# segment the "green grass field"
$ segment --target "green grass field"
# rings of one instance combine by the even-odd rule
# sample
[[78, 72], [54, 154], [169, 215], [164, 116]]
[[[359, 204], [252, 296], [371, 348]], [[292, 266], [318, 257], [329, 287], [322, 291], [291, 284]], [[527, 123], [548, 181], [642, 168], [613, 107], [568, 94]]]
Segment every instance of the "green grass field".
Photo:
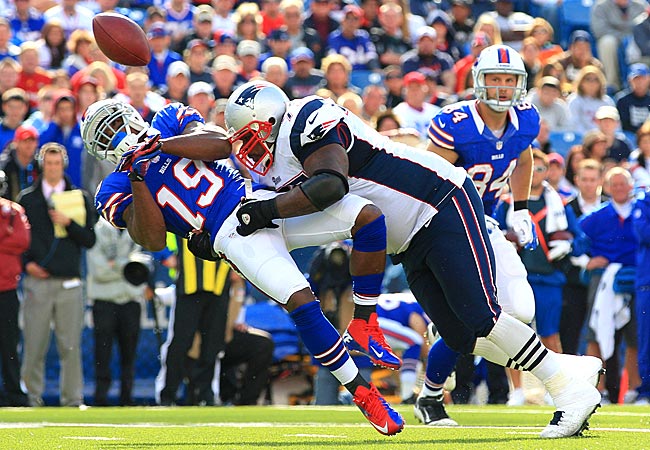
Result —
[[20, 450], [81, 449], [123, 450], [132, 449], [289, 449], [293, 450], [304, 449], [405, 449], [536, 449], [650, 449], [650, 407], [610, 406], [600, 408], [590, 421], [591, 426], [584, 437], [548, 441], [536, 437], [552, 415], [551, 407], [459, 406], [448, 406], [449, 414], [464, 426], [456, 428], [434, 428], [421, 426], [413, 416], [411, 407], [403, 406], [397, 407], [408, 422], [403, 432], [393, 437], [383, 437], [369, 425], [355, 407], [220, 407], [198, 408], [188, 407], [166, 408], [88, 408], [84, 410], [69, 408], [0, 409], [0, 449]]

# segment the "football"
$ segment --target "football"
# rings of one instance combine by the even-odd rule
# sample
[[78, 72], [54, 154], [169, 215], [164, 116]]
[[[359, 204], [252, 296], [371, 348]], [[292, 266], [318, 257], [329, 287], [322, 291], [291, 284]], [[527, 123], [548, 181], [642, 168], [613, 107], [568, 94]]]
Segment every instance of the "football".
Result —
[[110, 12], [105, 12], [99, 14], [94, 17], [92, 23], [94, 36], [98, 46], [107, 57], [117, 63], [129, 66], [143, 66], [148, 64], [151, 58], [151, 52], [146, 35], [141, 27], [131, 19], [121, 14]]
[[572, 241], [574, 236], [568, 231], [564, 230], [560, 230], [552, 233], [548, 236], [548, 241], [550, 242], [559, 240], [563, 240]]

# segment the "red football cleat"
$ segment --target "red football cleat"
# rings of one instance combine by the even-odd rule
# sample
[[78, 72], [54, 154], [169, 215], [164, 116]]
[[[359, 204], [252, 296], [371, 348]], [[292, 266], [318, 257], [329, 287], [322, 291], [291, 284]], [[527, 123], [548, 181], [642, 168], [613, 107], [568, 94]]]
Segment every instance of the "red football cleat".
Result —
[[348, 326], [346, 331], [342, 337], [348, 349], [358, 351], [368, 356], [375, 365], [395, 370], [400, 368], [402, 363], [399, 357], [394, 354], [391, 348], [385, 340], [383, 333], [379, 327], [376, 313], [372, 313], [368, 322], [361, 319], [353, 319]]
[[401, 432], [404, 427], [405, 422], [399, 413], [391, 408], [381, 395], [375, 386], [371, 383], [369, 388], [362, 386], [357, 387], [353, 397], [353, 401], [358, 407], [373, 427], [382, 434], [390, 436]]

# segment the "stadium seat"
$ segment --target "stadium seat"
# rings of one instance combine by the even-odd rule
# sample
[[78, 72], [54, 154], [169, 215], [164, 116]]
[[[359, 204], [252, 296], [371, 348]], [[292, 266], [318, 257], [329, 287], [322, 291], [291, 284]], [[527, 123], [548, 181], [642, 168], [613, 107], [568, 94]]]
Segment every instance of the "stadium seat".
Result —
[[381, 74], [373, 71], [367, 70], [353, 70], [350, 75], [350, 84], [357, 87], [362, 90], [367, 86], [373, 84], [382, 84], [382, 78]]
[[554, 151], [560, 154], [565, 158], [570, 148], [574, 145], [581, 144], [583, 137], [581, 134], [568, 131], [555, 131], [550, 133], [549, 138], [550, 143], [551, 141], [551, 146]]
[[564, 0], [561, 5], [559, 17], [560, 21], [560, 45], [565, 48], [568, 46], [570, 34], [577, 29], [582, 29], [590, 32], [590, 13], [594, 0]]

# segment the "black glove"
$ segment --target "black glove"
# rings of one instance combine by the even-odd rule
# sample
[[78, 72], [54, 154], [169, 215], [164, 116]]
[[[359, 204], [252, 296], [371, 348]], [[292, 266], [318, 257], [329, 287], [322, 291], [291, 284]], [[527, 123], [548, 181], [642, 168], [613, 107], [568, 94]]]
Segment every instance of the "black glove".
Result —
[[197, 257], [209, 261], [217, 261], [221, 258], [216, 254], [214, 252], [209, 232], [204, 231], [199, 233], [190, 233], [188, 240], [188, 249]]
[[243, 236], [247, 236], [260, 229], [265, 228], [278, 228], [278, 226], [271, 221], [279, 217], [275, 199], [265, 200], [260, 201], [251, 199], [244, 198], [241, 205], [236, 214], [240, 224], [236, 229], [239, 234]]

